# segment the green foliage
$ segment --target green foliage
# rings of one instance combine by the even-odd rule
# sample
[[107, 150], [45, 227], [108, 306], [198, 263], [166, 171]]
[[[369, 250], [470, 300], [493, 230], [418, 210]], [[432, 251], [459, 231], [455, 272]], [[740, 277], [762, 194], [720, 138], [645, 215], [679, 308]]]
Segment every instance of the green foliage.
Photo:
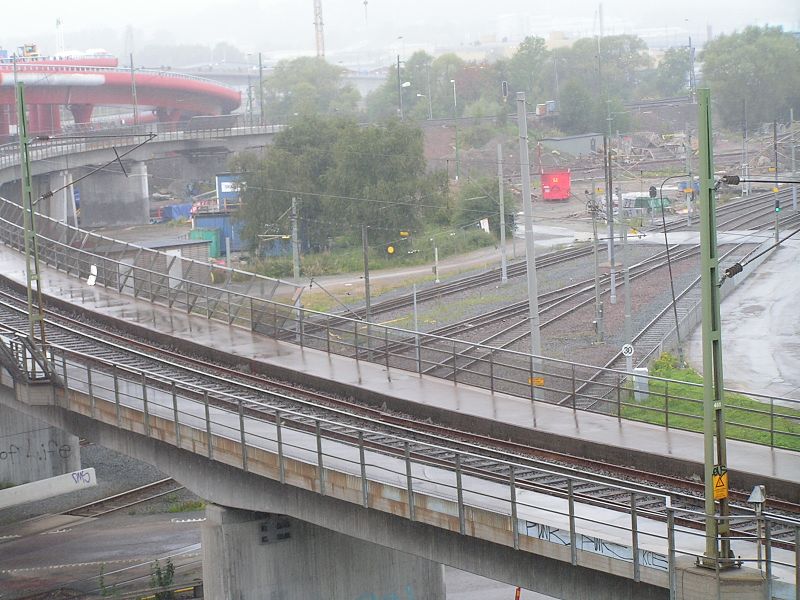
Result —
[[668, 48], [655, 71], [654, 91], [661, 97], [672, 97], [687, 92], [689, 85], [689, 73], [691, 66], [690, 48], [686, 47]]
[[751, 26], [740, 32], [721, 36], [709, 42], [701, 54], [705, 83], [711, 90], [714, 103], [724, 124], [738, 129], [742, 124], [745, 102], [748, 122], [753, 123], [769, 122], [787, 115], [790, 107], [800, 111], [800, 40], [778, 27], [759, 27]]
[[[174, 582], [175, 567], [170, 558], [168, 558], [163, 570], [158, 559], [153, 563], [151, 571], [151, 587], [155, 590], [171, 586]], [[154, 596], [156, 600], [173, 600], [175, 596], [174, 592], [168, 591], [157, 591]]]
[[[703, 430], [703, 377], [693, 369], [680, 367], [676, 356], [664, 354], [652, 364], [651, 375], [676, 381], [650, 381], [649, 396], [644, 401], [626, 404], [622, 410], [622, 416], [629, 419], [664, 425], [669, 412], [669, 427], [699, 432]], [[729, 439], [737, 439], [762, 444], [770, 444], [770, 427], [774, 427], [774, 446], [800, 451], [800, 410], [779, 406], [772, 407], [767, 403], [738, 394], [725, 394], [725, 407], [726, 433]]]
[[[507, 69], [507, 76], [510, 92], [525, 91], [527, 99], [534, 102], [538, 99], [542, 99], [545, 95], [550, 83], [551, 64], [551, 53], [547, 50], [544, 38], [528, 36], [521, 42], [516, 52], [508, 62]], [[510, 101], [515, 100], [511, 96]]]
[[284, 234], [289, 232], [288, 214], [293, 196], [299, 199], [300, 229], [308, 250], [319, 251], [329, 248], [331, 240], [344, 236], [352, 236], [351, 243], [360, 244], [361, 224], [370, 226], [370, 241], [379, 243], [396, 238], [400, 230], [417, 230], [425, 218], [432, 218], [447, 203], [448, 185], [445, 173], [427, 173], [423, 153], [422, 132], [416, 127], [395, 121], [383, 126], [360, 127], [355, 121], [338, 118], [308, 117], [297, 121], [276, 136], [275, 143], [261, 160], [246, 156], [233, 162], [232, 171], [247, 171], [247, 187], [243, 195], [244, 203], [240, 216], [244, 226], [243, 236], [255, 244], [259, 235], [266, 233]]
[[194, 512], [195, 511], [203, 510], [205, 506], [205, 502], [198, 500], [189, 501], [177, 502], [170, 505], [168, 509], [168, 513]]
[[285, 123], [295, 116], [326, 114], [355, 115], [360, 94], [350, 85], [345, 83], [342, 78], [345, 69], [327, 63], [324, 59], [307, 57], [302, 57], [297, 59], [280, 61], [264, 82], [264, 99], [267, 118], [273, 121]]
[[[490, 228], [494, 235], [499, 237], [500, 226], [499, 193], [497, 181], [491, 178], [481, 178], [481, 179], [468, 182], [461, 186], [455, 208], [453, 212], [452, 224], [456, 227], [465, 228], [477, 227], [480, 220], [484, 218], [489, 218]], [[504, 188], [504, 197], [506, 233], [511, 234], [514, 228], [515, 206], [515, 201], [509, 189]]]

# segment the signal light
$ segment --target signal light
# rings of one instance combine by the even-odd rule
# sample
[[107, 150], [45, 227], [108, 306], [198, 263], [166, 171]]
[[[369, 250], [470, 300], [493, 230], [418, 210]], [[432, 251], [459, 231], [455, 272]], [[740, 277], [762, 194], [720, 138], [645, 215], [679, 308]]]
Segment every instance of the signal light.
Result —
[[775, 212], [778, 213], [781, 211], [780, 201], [776, 199], [775, 204]]

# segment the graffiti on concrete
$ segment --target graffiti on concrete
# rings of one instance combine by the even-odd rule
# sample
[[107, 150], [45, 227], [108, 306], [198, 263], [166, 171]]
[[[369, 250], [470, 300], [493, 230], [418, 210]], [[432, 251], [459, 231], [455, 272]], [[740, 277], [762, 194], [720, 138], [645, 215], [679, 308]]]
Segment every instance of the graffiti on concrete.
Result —
[[55, 440], [51, 439], [44, 443], [39, 443], [38, 446], [30, 438], [26, 442], [19, 445], [11, 443], [0, 447], [0, 462], [5, 461], [15, 464], [29, 462], [48, 462], [63, 461], [68, 460], [72, 452], [72, 447], [68, 444], [62, 444]]

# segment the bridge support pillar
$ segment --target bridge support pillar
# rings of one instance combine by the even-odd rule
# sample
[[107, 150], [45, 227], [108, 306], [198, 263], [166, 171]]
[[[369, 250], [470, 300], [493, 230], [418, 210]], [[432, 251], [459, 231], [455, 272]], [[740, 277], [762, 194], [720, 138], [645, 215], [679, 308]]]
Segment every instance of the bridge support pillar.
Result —
[[81, 225], [85, 227], [120, 226], [149, 223], [149, 190], [147, 168], [145, 162], [138, 162], [128, 167], [128, 177], [121, 173], [113, 172], [99, 172], [83, 180], [79, 186], [81, 202]]
[[354, 538], [289, 517], [229, 508], [208, 504], [202, 532], [204, 592], [208, 598], [331, 598], [353, 600], [445, 600], [443, 565]]
[[67, 171], [52, 172], [49, 176], [49, 190], [54, 191], [54, 195], [42, 202], [40, 210], [46, 215], [63, 223], [70, 224], [75, 224], [76, 209], [73, 189], [71, 185], [72, 179], [71, 173]]
[[0, 105], [0, 137], [10, 136], [10, 123], [11, 125], [10, 111], [11, 107], [7, 105]]
[[[80, 451], [77, 437], [13, 409], [0, 405], [0, 484], [22, 484], [75, 471], [80, 469]], [[0, 393], [14, 395], [13, 389], [3, 386]]]
[[90, 104], [75, 104], [73, 105], [69, 105], [69, 109], [73, 116], [75, 123], [82, 125], [88, 124], [91, 122], [91, 118], [94, 106]]
[[690, 558], [678, 558], [676, 566], [676, 600], [706, 600], [710, 598], [734, 598], [738, 600], [762, 600], [766, 597], [767, 583], [765, 575], [753, 568], [746, 568], [723, 570], [718, 574], [713, 570], [696, 566], [694, 560]]
[[38, 110], [38, 125], [39, 129], [33, 133], [41, 133], [50, 135], [61, 132], [61, 123], [60, 106], [52, 104], [43, 104], [37, 106]]

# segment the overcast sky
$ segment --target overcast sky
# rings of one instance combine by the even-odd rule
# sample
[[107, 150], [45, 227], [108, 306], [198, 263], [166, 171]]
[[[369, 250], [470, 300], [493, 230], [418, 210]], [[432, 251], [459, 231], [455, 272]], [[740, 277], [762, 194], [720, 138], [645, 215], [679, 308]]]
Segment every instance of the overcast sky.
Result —
[[[199, 43], [210, 45], [225, 40], [247, 51], [280, 54], [312, 53], [314, 48], [313, 0], [139, 0], [127, 3], [93, 0], [37, 0], [33, 2], [3, 2], [0, 48], [12, 49], [25, 42], [37, 42], [45, 54], [56, 50], [56, 20], [61, 17], [66, 48], [81, 50], [100, 46], [118, 52], [123, 48], [126, 28], [132, 27], [135, 48], [154, 43]], [[322, 0], [328, 54], [346, 50], [356, 51], [361, 47], [402, 47], [406, 50], [466, 44], [476, 40], [517, 36], [521, 31], [543, 35], [552, 30], [563, 30], [576, 34], [591, 35], [598, 32], [598, 2], [590, 0], [553, 0], [545, 3], [532, 0], [369, 0], [365, 14], [364, 0]], [[679, 37], [682, 32], [690, 33], [702, 45], [708, 24], [715, 33], [728, 32], [752, 24], [772, 24], [800, 30], [800, 0], [647, 0], [604, 0], [603, 8], [606, 33], [659, 32]]]

